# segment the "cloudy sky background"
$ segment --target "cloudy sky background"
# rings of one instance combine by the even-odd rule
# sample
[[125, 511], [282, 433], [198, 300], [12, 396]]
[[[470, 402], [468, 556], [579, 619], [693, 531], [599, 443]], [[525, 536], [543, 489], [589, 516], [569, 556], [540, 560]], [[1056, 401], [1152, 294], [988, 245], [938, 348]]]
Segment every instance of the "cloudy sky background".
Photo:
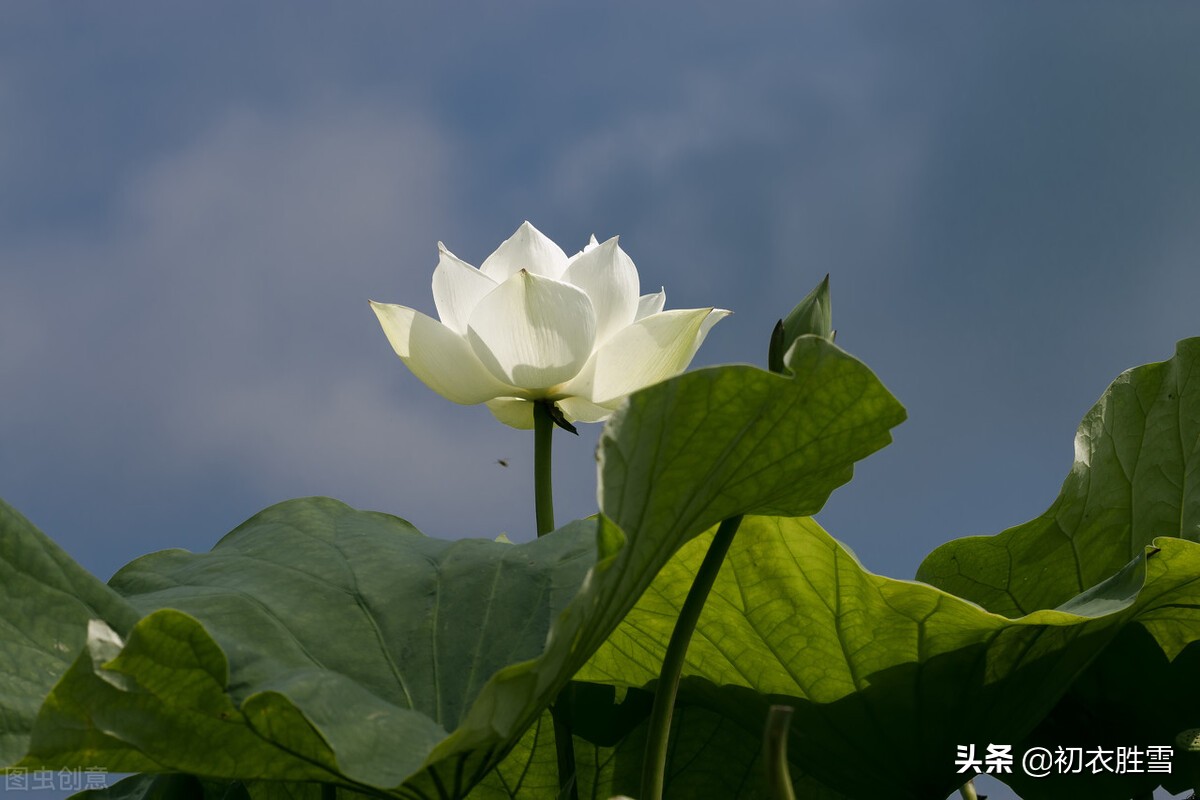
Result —
[[[818, 518], [877, 572], [910, 578], [923, 555], [949, 537], [997, 531], [1042, 512], [1070, 466], [1075, 425], [1112, 379], [1129, 366], [1170, 357], [1176, 340], [1200, 334], [1200, 6], [1181, 3], [854, 4], [712, 3], [213, 3], [112, 4], [5, 4], [0, 10], [0, 494], [104, 579], [136, 555], [170, 546], [202, 551], [258, 509], [291, 497], [320, 494], [405, 517], [430, 535], [532, 538], [531, 435], [500, 426], [483, 407], [456, 407], [424, 388], [395, 358], [367, 306], [368, 297], [434, 312], [430, 287], [438, 239], [476, 265], [526, 218], [572, 253], [589, 237], [619, 234], [648, 291], [666, 286], [669, 307], [725, 306], [736, 314], [716, 327], [695, 363], [764, 362], [770, 327], [828, 271], [840, 344], [870, 364], [910, 411], [892, 446], [865, 462]], [[593, 449], [601, 426], [585, 426], [579, 439], [556, 437], [558, 517], [563, 521], [595, 511]]]

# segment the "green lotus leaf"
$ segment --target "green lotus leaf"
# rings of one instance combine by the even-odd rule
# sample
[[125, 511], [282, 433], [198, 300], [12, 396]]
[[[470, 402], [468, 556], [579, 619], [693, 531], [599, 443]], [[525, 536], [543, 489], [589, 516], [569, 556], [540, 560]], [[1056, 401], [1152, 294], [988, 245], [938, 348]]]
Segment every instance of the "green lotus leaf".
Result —
[[393, 788], [424, 769], [433, 749], [459, 727], [473, 697], [499, 667], [536, 657], [543, 649], [553, 610], [565, 607], [595, 559], [594, 523], [577, 522], [531, 545], [518, 546], [482, 540], [446, 541], [425, 537], [400, 518], [354, 510], [334, 500], [313, 498], [281, 504], [258, 514], [221, 541], [209, 555], [167, 551], [138, 559], [115, 575], [111, 584], [146, 614], [124, 641], [95, 623], [86, 649], [45, 703], [24, 767], [87, 762], [90, 754], [106, 750], [114, 759], [113, 742], [150, 764], [121, 760], [111, 769], [173, 771], [246, 780], [322, 781], [367, 790]]
[[75, 563], [59, 547], [11, 507], [0, 500], [0, 766], [16, 763], [27, 751], [35, 718], [42, 702], [56, 682], [65, 674], [86, 640], [89, 619], [104, 620], [117, 631], [128, 631], [138, 619], [138, 612], [120, 596]]
[[[749, 737], [761, 729], [769, 704], [780, 703], [795, 707], [788, 757], [805, 776], [853, 797], [944, 798], [965, 780], [954, 765], [957, 744], [1016, 743], [1038, 724], [1080, 672], [1138, 615], [1152, 615], [1181, 602], [1200, 603], [1200, 545], [1164, 538], [1107, 581], [1060, 608], [1009, 619], [930, 586], [872, 575], [811, 519], [759, 518], [744, 520], [702, 614], [687, 657], [683, 683], [690, 700], [739, 723]], [[577, 679], [623, 687], [652, 687], [674, 622], [711, 535], [707, 534], [682, 548], [579, 675]]]
[[[922, 564], [917, 577], [1007, 615], [1053, 606], [1116, 571], [1126, 559], [1160, 536], [1200, 541], [1200, 338], [1181, 340], [1172, 359], [1131, 369], [1117, 378], [1083, 419], [1075, 438], [1075, 460], [1057, 499], [1042, 516], [994, 536], [961, 538], [938, 547]], [[1062, 700], [1021, 746], [1079, 746], [1091, 748], [1171, 743], [1179, 731], [1200, 725], [1200, 689], [1194, 680], [1200, 624], [1195, 597], [1186, 592], [1172, 600], [1168, 591], [1155, 608], [1139, 615], [1137, 625], [1123, 633], [1072, 686]], [[1154, 789], [1165, 774], [1071, 775], [1032, 781], [1015, 774], [1010, 780], [1027, 798], [1123, 798]]]
[[[1191, 587], [1173, 587], [1169, 583], [1161, 585], [1151, 608], [1137, 616], [1071, 686], [1067, 693], [1032, 733], [1019, 743], [1019, 747], [1078, 748], [1085, 753], [1108, 749], [1114, 771], [1053, 774], [1035, 781], [1017, 773], [1006, 779], [1024, 798], [1087, 798], [1091, 800], [1118, 800], [1152, 793], [1160, 784], [1176, 795], [1194, 787], [1197, 782], [1196, 757], [1176, 749], [1170, 774], [1145, 770], [1145, 748], [1150, 745], [1171, 746], [1180, 733], [1200, 727], [1200, 688], [1195, 680], [1200, 666], [1200, 602]], [[1116, 772], [1117, 751], [1131, 752], [1130, 747], [1142, 748], [1142, 769]]]
[[1200, 541], [1200, 337], [1179, 341], [1173, 359], [1131, 369], [1117, 378], [1083, 419], [1075, 438], [1075, 461], [1056, 500], [1042, 516], [996, 535], [960, 538], [935, 549], [920, 566], [917, 578], [974, 601], [995, 612], [1011, 616], [1054, 607], [1110, 576], [1155, 539], [1165, 535]]

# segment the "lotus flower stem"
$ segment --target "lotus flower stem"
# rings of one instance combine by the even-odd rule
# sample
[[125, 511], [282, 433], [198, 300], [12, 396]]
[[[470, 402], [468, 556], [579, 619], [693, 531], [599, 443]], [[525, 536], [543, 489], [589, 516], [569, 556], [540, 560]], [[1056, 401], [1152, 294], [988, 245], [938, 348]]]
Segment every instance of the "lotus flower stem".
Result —
[[[534, 425], [535, 443], [534, 464], [536, 529], [539, 538], [555, 529], [554, 516], [551, 466], [552, 460], [552, 435], [555, 422], [552, 401], [539, 401], [534, 404]], [[560, 791], [558, 797], [562, 800], [578, 800], [575, 760], [571, 727], [565, 703], [565, 692], [561, 692], [550, 709], [554, 724], [554, 731]]]
[[674, 706], [687, 649], [703, 608], [742, 519], [740, 514], [723, 521], [714, 537], [699, 569], [675, 624], [656, 687], [654, 701], [647, 732], [647, 742], [643, 768], [640, 800], [662, 800], [664, 788], [669, 736]]
[[540, 401], [534, 404], [534, 421], [535, 443], [534, 467], [536, 529], [538, 538], [555, 529], [551, 465], [552, 461], [552, 436], [554, 425], [552, 413], [546, 401]]

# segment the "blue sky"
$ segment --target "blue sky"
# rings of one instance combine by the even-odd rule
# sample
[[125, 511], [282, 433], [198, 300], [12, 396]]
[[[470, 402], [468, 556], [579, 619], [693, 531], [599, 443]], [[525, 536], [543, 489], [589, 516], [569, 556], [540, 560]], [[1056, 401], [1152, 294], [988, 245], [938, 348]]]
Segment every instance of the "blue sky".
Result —
[[[141, 553], [172, 546], [201, 551], [260, 508], [291, 497], [321, 493], [405, 517], [432, 536], [532, 537], [531, 435], [499, 426], [485, 409], [454, 406], [426, 389], [396, 361], [366, 304], [368, 298], [434, 311], [429, 285], [439, 240], [476, 265], [526, 218], [572, 253], [589, 237], [619, 234], [648, 288], [666, 287], [669, 307], [725, 306], [736, 314], [716, 327], [695, 363], [764, 362], [770, 327], [828, 271], [840, 344], [870, 364], [910, 411], [892, 446], [864, 463], [818, 518], [878, 573], [910, 578], [924, 553], [953, 536], [994, 532], [1044, 511], [1070, 465], [1076, 423], [1119, 371], [1170, 356], [1176, 339], [1200, 334], [1200, 47], [1200, 7], [1183, 3], [739, 3], [376, 3], [4, 4], [0, 24], [0, 493], [102, 578]], [[593, 513], [595, 424], [557, 442], [559, 520]]]

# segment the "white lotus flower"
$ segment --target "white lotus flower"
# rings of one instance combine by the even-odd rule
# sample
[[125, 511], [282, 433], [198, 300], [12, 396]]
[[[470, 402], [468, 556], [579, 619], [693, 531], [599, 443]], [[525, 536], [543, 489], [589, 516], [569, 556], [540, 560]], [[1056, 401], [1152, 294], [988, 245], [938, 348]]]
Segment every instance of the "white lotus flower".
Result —
[[664, 311], [665, 291], [640, 296], [638, 270], [614, 237], [600, 245], [594, 237], [585, 249], [571, 258], [527, 221], [476, 269], [439, 244], [440, 259], [433, 276], [433, 295], [440, 322], [407, 306], [370, 302], [396, 354], [415, 375], [437, 393], [459, 404], [485, 403], [499, 420], [516, 428], [533, 428], [533, 400], [553, 400], [568, 420], [595, 422], [607, 418], [627, 394], [680, 373], [690, 362], [712, 326], [731, 312], [713, 308]]

